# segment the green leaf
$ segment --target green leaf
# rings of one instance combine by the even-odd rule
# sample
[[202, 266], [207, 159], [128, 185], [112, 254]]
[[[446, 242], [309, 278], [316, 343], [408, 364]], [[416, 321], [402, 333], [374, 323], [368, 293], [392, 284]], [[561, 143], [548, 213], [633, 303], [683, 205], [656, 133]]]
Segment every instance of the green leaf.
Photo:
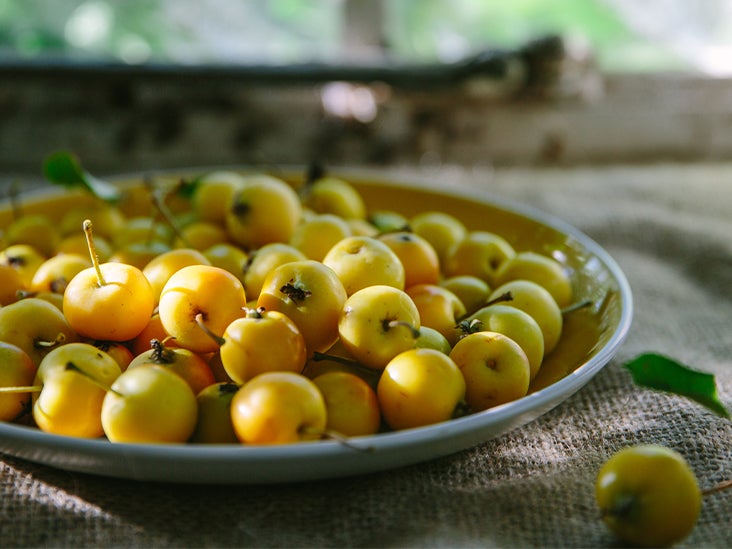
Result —
[[121, 192], [116, 186], [95, 177], [83, 169], [77, 157], [72, 153], [64, 151], [60, 151], [50, 154], [43, 162], [43, 174], [51, 183], [73, 189], [80, 188], [85, 190], [100, 199], [112, 203], [117, 202], [121, 197]]
[[624, 365], [631, 373], [635, 383], [642, 387], [671, 393], [689, 398], [704, 406], [718, 415], [730, 419], [730, 414], [718, 397], [715, 379], [712, 374], [696, 371], [670, 358], [655, 353], [648, 353], [639, 356]]

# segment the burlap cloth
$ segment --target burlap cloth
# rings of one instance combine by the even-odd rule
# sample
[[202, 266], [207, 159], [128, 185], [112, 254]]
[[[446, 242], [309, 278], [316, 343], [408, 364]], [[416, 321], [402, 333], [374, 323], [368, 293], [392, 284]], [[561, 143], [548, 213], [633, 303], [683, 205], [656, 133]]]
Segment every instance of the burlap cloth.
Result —
[[[732, 477], [732, 424], [681, 398], [635, 388], [622, 363], [644, 351], [660, 351], [717, 376], [721, 399], [732, 407], [732, 166], [668, 166], [542, 171], [520, 170], [503, 171], [451, 169], [427, 173], [400, 169], [401, 174], [426, 176], [450, 184], [482, 185], [557, 215], [591, 235], [615, 257], [626, 274], [634, 291], [635, 315], [631, 333], [616, 358], [579, 393], [537, 421], [497, 439], [443, 459], [380, 474], [311, 483], [264, 486], [196, 486], [143, 483], [73, 474], [2, 456], [0, 463], [0, 546], [311, 546], [586, 547], [618, 545], [599, 519], [592, 487], [601, 463], [621, 447], [640, 442], [662, 443], [681, 452], [688, 460], [705, 488]], [[683, 546], [732, 547], [732, 490], [705, 497], [698, 525]]]

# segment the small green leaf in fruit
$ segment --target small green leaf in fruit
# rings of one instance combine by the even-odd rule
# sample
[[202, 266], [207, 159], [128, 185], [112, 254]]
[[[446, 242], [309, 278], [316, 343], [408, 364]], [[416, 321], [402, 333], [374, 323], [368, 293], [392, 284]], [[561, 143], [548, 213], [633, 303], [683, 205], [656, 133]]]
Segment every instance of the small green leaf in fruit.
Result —
[[116, 203], [121, 197], [121, 191], [112, 184], [95, 177], [83, 169], [77, 156], [72, 153], [64, 151], [57, 151], [47, 156], [43, 164], [43, 174], [51, 183], [71, 189], [82, 189], [107, 202]]
[[647, 388], [667, 392], [686, 397], [704, 406], [718, 415], [729, 419], [731, 414], [719, 399], [714, 375], [692, 369], [668, 357], [653, 352], [641, 355], [627, 363], [625, 367], [630, 371], [636, 385]]

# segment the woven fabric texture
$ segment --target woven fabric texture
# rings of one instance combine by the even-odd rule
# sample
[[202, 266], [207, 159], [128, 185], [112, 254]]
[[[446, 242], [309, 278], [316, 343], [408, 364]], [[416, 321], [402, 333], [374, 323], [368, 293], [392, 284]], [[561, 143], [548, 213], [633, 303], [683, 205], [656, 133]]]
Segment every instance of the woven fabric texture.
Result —
[[[479, 186], [560, 217], [590, 235], [616, 259], [627, 276], [634, 294], [635, 314], [630, 334], [618, 354], [589, 384], [564, 403], [532, 423], [470, 449], [434, 461], [377, 474], [306, 483], [257, 486], [198, 486], [143, 483], [65, 472], [0, 455], [0, 545], [6, 547], [52, 546], [259, 547], [617, 547], [618, 543], [601, 522], [594, 498], [594, 479], [601, 464], [618, 449], [637, 443], [660, 443], [683, 453], [705, 489], [732, 477], [732, 422], [718, 417], [686, 399], [635, 387], [623, 363], [645, 351], [660, 352], [716, 376], [720, 398], [732, 409], [732, 165], [690, 166], [661, 165], [650, 167], [591, 168], [552, 170], [478, 170], [450, 169], [424, 174], [411, 169], [394, 170], [397, 176], [423, 177], [444, 182], [445, 187]], [[680, 547], [732, 547], [732, 489], [705, 497], [696, 528]]]

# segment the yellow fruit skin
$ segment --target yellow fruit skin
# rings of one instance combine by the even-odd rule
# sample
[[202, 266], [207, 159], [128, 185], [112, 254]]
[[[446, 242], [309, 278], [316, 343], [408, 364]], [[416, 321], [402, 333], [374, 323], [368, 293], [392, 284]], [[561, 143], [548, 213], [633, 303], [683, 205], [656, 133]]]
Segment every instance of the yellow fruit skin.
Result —
[[687, 537], [695, 526], [701, 507], [701, 493], [694, 473], [681, 455], [673, 450], [657, 445], [647, 444], [625, 448], [614, 455], [601, 467], [596, 480], [596, 499], [606, 525], [621, 540], [637, 546], [654, 547], [669, 546]]

